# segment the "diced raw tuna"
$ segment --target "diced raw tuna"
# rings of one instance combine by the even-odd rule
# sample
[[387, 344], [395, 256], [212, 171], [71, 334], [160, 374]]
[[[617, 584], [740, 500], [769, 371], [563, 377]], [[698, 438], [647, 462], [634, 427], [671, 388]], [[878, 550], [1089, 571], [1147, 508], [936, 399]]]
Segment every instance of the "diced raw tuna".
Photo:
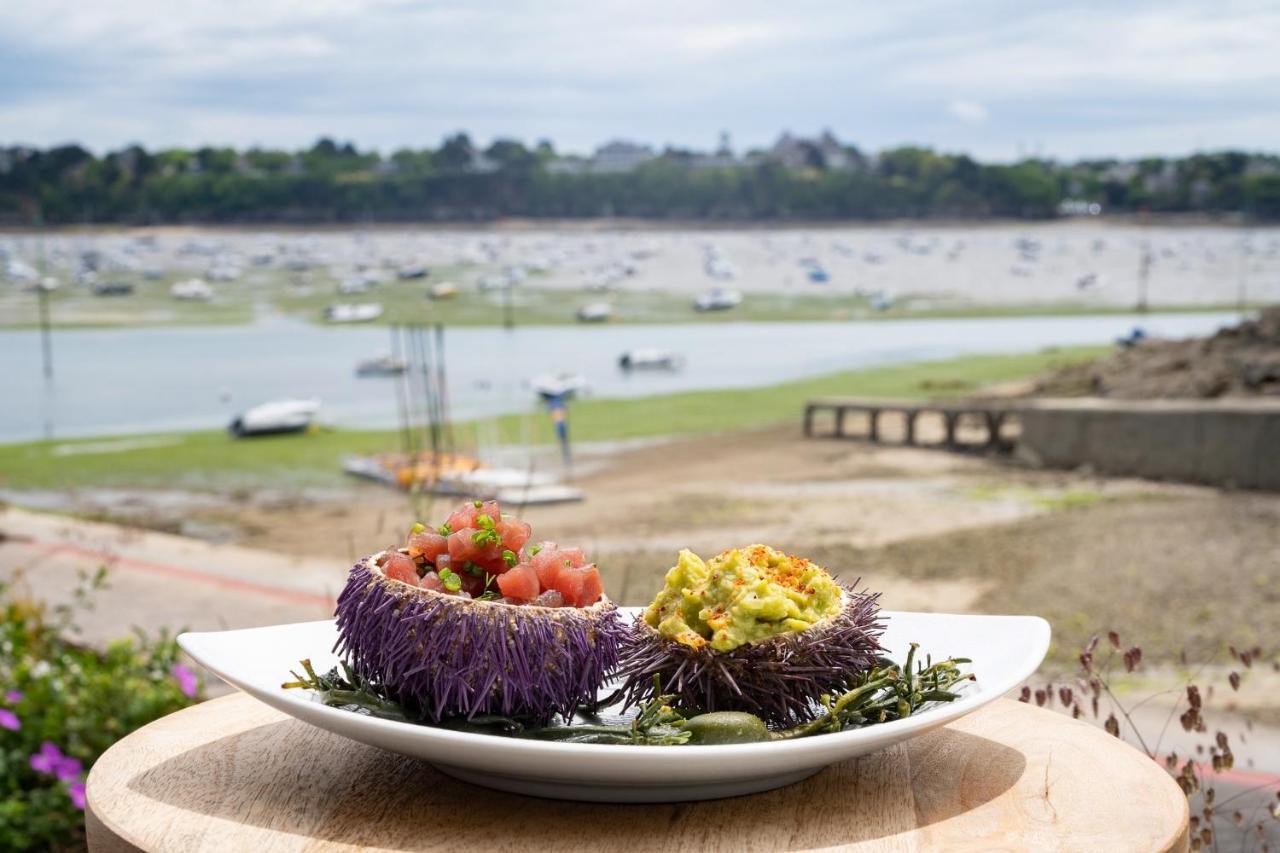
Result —
[[477, 515], [482, 514], [487, 515], [490, 519], [496, 523], [502, 520], [502, 515], [499, 502], [495, 500], [483, 501], [481, 506], [476, 510]]
[[495, 574], [505, 571], [506, 566], [502, 561], [502, 547], [500, 543], [480, 545], [475, 542], [476, 535], [482, 531], [470, 528], [464, 528], [451, 534], [448, 538], [448, 549], [452, 565], [460, 569], [463, 563], [468, 561], [480, 565]]
[[579, 567], [564, 567], [557, 575], [554, 588], [563, 595], [566, 603], [572, 606], [583, 607], [591, 605], [598, 601], [603, 591], [603, 587], [597, 570], [594, 565]]
[[411, 557], [397, 552], [390, 555], [383, 566], [383, 572], [388, 577], [415, 586], [419, 583], [416, 563]]
[[563, 564], [558, 558], [558, 551], [553, 548], [543, 550], [530, 559], [530, 563], [538, 575], [540, 586], [543, 590], [554, 588], [556, 578]]
[[[587, 606], [599, 600], [603, 592], [598, 570], [590, 564], [581, 548], [561, 548], [549, 540], [531, 546], [531, 526], [513, 517], [504, 517], [497, 500], [479, 502], [472, 500], [457, 507], [448, 518], [449, 533], [422, 527], [408, 537], [407, 555], [390, 548], [377, 561], [387, 576], [424, 588], [470, 598], [501, 596], [505, 603], [537, 603], [541, 606]], [[445, 585], [440, 575], [447, 570], [458, 574], [462, 588], [453, 594]], [[420, 581], [417, 576], [419, 563], [425, 563], [425, 575]]]
[[425, 531], [410, 536], [407, 542], [407, 549], [410, 556], [417, 557], [421, 556], [427, 561], [434, 564], [439, 556], [448, 552], [448, 538], [433, 531]]
[[584, 577], [582, 593], [576, 605], [582, 607], [590, 606], [600, 600], [604, 592], [603, 583], [598, 570], [594, 563], [583, 567]]
[[540, 593], [539, 578], [533, 567], [527, 564], [520, 564], [498, 577], [496, 582], [503, 595], [513, 598], [528, 600], [534, 599]]
[[531, 530], [530, 525], [516, 519], [504, 519], [496, 523], [496, 531], [501, 538], [503, 548], [519, 554], [522, 548], [530, 538]]

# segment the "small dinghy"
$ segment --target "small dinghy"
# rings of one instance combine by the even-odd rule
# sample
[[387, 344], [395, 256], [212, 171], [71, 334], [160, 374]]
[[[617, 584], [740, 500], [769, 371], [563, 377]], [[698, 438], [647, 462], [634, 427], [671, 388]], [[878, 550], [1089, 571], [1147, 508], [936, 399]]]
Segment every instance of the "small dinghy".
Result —
[[740, 292], [721, 288], [714, 288], [697, 296], [694, 301], [693, 306], [696, 311], [703, 312], [729, 310], [741, 304], [743, 297]]
[[613, 308], [609, 303], [599, 302], [581, 306], [576, 313], [576, 317], [578, 321], [586, 323], [596, 323], [605, 322], [613, 318], [614, 312]]
[[302, 432], [310, 427], [319, 409], [320, 401], [316, 399], [291, 399], [268, 402], [251, 408], [235, 418], [229, 426], [229, 432], [236, 437], [244, 437]]
[[428, 292], [428, 298], [435, 300], [442, 300], [451, 299], [457, 296], [459, 292], [458, 288], [454, 283], [446, 281], [432, 285]]
[[560, 373], [546, 373], [538, 375], [531, 380], [530, 385], [537, 394], [546, 399], [559, 398], [565, 399], [585, 394], [589, 388], [588, 380], [580, 373], [562, 372]]
[[363, 377], [399, 376], [406, 372], [408, 366], [406, 360], [387, 355], [363, 360], [356, 365], [356, 376]]
[[325, 308], [325, 319], [332, 323], [347, 323], [368, 322], [378, 319], [383, 313], [382, 305], [378, 303], [335, 303]]
[[622, 353], [618, 359], [618, 365], [623, 371], [642, 370], [657, 370], [674, 371], [680, 369], [684, 364], [684, 357], [669, 350], [636, 348]]

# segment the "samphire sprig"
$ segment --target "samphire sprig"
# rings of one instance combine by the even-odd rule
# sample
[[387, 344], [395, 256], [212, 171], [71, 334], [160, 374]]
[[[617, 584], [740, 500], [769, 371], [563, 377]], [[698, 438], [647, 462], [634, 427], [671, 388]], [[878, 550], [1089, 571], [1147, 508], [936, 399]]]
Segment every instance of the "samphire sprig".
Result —
[[[873, 669], [850, 675], [843, 693], [819, 697], [822, 710], [813, 720], [787, 729], [770, 730], [760, 718], [739, 712], [683, 713], [674, 704], [677, 694], [663, 694], [657, 675], [654, 684], [654, 698], [641, 705], [636, 716], [628, 722], [616, 723], [591, 722], [565, 726], [531, 726], [524, 720], [493, 715], [443, 720], [441, 726], [468, 731], [574, 743], [649, 745], [667, 745], [786, 740], [880, 723], [908, 717], [933, 702], [950, 702], [960, 697], [952, 687], [975, 676], [961, 670], [961, 665], [972, 662], [968, 658], [916, 661], [917, 645], [912, 643], [903, 667], [884, 657]], [[315, 673], [309, 660], [300, 662], [305, 674], [281, 686], [314, 690], [322, 703], [354, 712], [399, 721], [418, 721], [414, 714], [384, 695], [378, 686], [360, 680], [345, 663], [322, 676]], [[619, 698], [615, 695], [600, 705], [608, 706]]]
[[686, 719], [670, 704], [677, 698], [675, 694], [662, 694], [660, 682], [655, 675], [655, 697], [642, 705], [634, 719], [626, 725], [591, 724], [547, 727], [526, 731], [523, 736], [534, 738], [579, 743], [647, 745], [676, 745], [686, 743], [693, 736], [679, 727]]
[[295, 680], [281, 684], [284, 689], [309, 689], [315, 692], [317, 698], [322, 704], [370, 716], [399, 721], [409, 721], [410, 717], [401, 705], [383, 696], [375, 685], [362, 680], [345, 662], [341, 664], [342, 672], [336, 666], [324, 675], [319, 675], [314, 671], [310, 659], [304, 659], [300, 663], [305, 675], [290, 671]]
[[935, 663], [929, 656], [922, 665], [915, 661], [918, 644], [911, 643], [904, 667], [900, 667], [889, 659], [882, 657], [880, 665], [850, 678], [848, 690], [836, 697], [825, 695], [820, 699], [825, 711], [811, 722], [774, 733], [775, 738], [784, 739], [884, 722], [909, 716], [931, 702], [951, 702], [960, 696], [950, 689], [959, 682], [976, 678], [973, 674], [961, 672], [960, 665], [972, 662], [966, 658], [949, 658]]

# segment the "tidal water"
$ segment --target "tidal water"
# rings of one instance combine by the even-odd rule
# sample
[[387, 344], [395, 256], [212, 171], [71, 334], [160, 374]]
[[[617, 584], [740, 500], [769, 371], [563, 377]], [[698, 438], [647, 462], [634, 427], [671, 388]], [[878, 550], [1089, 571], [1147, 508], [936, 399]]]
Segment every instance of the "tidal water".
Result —
[[[1054, 346], [1107, 343], [1140, 325], [1150, 334], [1177, 337], [1206, 334], [1239, 318], [1230, 312], [1069, 317], [984, 318], [854, 322], [639, 325], [449, 329], [444, 340], [452, 414], [467, 417], [532, 409], [537, 401], [527, 382], [540, 373], [568, 371], [585, 375], [594, 397], [631, 397], [699, 389], [760, 386], [851, 368], [922, 361], [976, 353], [1010, 353]], [[322, 423], [352, 427], [387, 427], [396, 423], [395, 381], [385, 378], [356, 378], [357, 361], [391, 351], [386, 328], [332, 328], [272, 317], [250, 326], [56, 331], [53, 338], [55, 377], [48, 383], [42, 374], [38, 331], [0, 331], [0, 441], [223, 427], [239, 411], [261, 402], [286, 397], [319, 397]], [[668, 348], [685, 356], [685, 369], [674, 373], [623, 373], [616, 364], [622, 351], [638, 347]]]

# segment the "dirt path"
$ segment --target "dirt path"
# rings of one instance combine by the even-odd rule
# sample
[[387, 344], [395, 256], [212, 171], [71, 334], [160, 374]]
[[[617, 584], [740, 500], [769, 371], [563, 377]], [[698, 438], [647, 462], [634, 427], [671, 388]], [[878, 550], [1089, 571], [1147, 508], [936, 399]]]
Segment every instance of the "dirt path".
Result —
[[[1174, 655], [1181, 647], [1220, 643], [1279, 646], [1280, 596], [1280, 497], [1021, 469], [980, 457], [801, 438], [795, 426], [628, 447], [601, 461], [577, 481], [589, 495], [585, 503], [529, 508], [523, 515], [545, 537], [584, 545], [603, 567], [611, 596], [625, 604], [645, 604], [682, 546], [706, 553], [762, 540], [817, 559], [850, 580], [881, 590], [887, 609], [1040, 613], [1051, 619], [1062, 650], [1072, 648], [1090, 632], [1115, 627], [1141, 638], [1152, 655]], [[0, 564], [73, 556], [48, 550], [58, 543], [105, 542], [101, 550], [321, 596], [331, 594], [353, 558], [398, 541], [416, 518], [407, 498], [389, 489], [354, 483], [345, 492], [258, 501], [250, 494], [178, 503], [185, 522], [237, 537], [237, 548], [65, 520], [39, 534], [46, 551], [9, 544], [0, 549]], [[250, 612], [230, 600], [210, 598], [209, 584], [153, 574], [122, 601], [144, 621], [184, 617], [189, 624], [206, 624], [214, 607], [225, 604], [237, 624], [251, 624]], [[177, 603], [190, 597], [198, 602], [185, 610]], [[448, 511], [443, 501], [431, 513]]]

